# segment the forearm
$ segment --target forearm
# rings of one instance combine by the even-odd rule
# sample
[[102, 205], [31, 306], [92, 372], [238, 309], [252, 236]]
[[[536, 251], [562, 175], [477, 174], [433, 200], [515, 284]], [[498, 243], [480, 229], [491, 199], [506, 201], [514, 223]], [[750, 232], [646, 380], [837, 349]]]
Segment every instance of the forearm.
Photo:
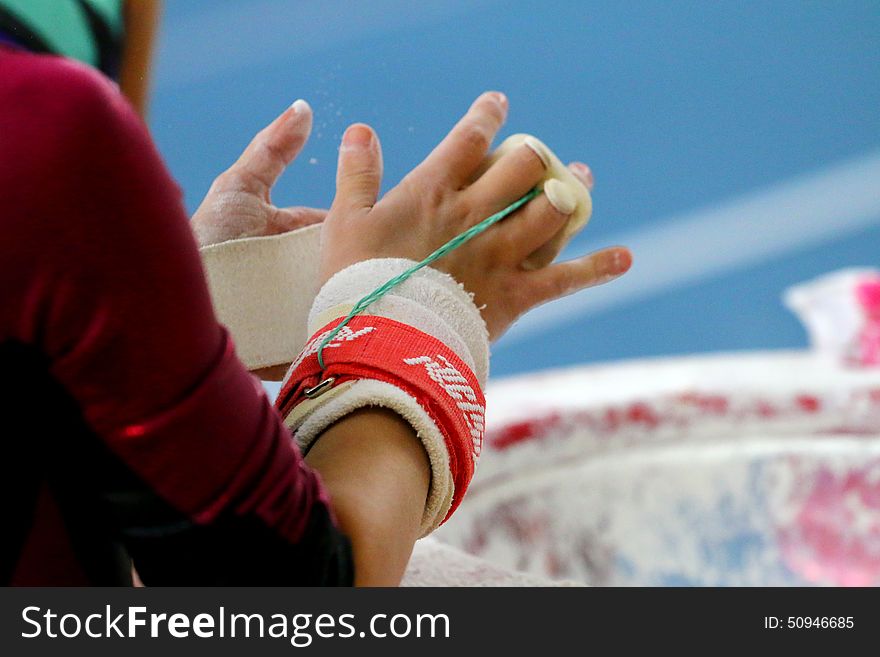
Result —
[[351, 540], [355, 566], [355, 584], [359, 586], [397, 586], [401, 580], [419, 532], [430, 482], [430, 465], [425, 451], [411, 426], [395, 413], [385, 409], [373, 407], [355, 411], [327, 429], [306, 455], [306, 462], [319, 473], [331, 497], [333, 511], [341, 530]]

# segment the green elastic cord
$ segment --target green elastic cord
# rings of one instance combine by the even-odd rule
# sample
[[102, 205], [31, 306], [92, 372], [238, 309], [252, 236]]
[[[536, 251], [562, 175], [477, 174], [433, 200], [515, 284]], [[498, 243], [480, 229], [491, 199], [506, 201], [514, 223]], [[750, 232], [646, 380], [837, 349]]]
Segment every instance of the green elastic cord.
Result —
[[542, 193], [541, 189], [535, 188], [518, 200], [499, 212], [494, 214], [455, 237], [432, 253], [426, 258], [406, 271], [391, 279], [360, 300], [338, 326], [333, 329], [321, 343], [317, 353], [319, 366], [324, 370], [323, 349], [353, 317], [365, 310], [368, 306], [381, 298], [396, 286], [404, 282], [419, 270], [431, 264], [448, 253], [458, 248], [496, 223], [500, 221]]

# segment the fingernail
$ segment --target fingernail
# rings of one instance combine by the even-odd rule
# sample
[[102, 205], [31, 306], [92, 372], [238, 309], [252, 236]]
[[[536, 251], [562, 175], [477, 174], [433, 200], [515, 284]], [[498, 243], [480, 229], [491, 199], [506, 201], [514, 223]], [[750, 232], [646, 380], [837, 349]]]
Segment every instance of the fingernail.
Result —
[[301, 99], [297, 99], [290, 106], [292, 110], [296, 113], [300, 113], [305, 112], [309, 110], [309, 105], [305, 100]]
[[550, 165], [550, 158], [547, 147], [537, 139], [531, 136], [527, 136], [523, 141], [523, 144], [531, 149], [539, 158], [542, 162], [546, 170]]
[[508, 100], [505, 94], [501, 92], [492, 92], [489, 94], [505, 111], [508, 107]]
[[356, 124], [349, 127], [343, 135], [342, 144], [342, 148], [365, 148], [369, 146], [373, 137], [373, 133], [367, 126], [360, 124]]
[[617, 276], [626, 272], [630, 267], [632, 263], [632, 257], [630, 252], [625, 250], [619, 250], [614, 252], [612, 259], [611, 275]]
[[549, 203], [559, 212], [564, 215], [570, 215], [574, 210], [577, 204], [577, 200], [573, 192], [563, 183], [556, 179], [549, 179], [544, 186], [544, 192]]
[[578, 171], [580, 177], [587, 187], [591, 191], [595, 184], [594, 176], [589, 166], [580, 162], [576, 162], [571, 165]]

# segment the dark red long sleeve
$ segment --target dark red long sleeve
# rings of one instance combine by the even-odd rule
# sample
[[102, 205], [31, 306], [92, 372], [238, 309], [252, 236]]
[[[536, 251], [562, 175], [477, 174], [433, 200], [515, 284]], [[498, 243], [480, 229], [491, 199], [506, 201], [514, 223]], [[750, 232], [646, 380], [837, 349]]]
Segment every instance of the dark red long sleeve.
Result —
[[178, 192], [140, 121], [113, 85], [83, 65], [52, 57], [0, 49], [0, 371], [4, 380], [0, 398], [0, 431], [4, 446], [0, 508], [7, 507], [12, 529], [0, 554], [0, 577], [19, 584], [123, 582], [129, 553], [146, 583], [350, 583], [352, 577], [349, 545], [333, 524], [327, 499], [317, 475], [307, 468], [258, 381], [237, 360], [230, 338], [214, 317], [199, 257]]

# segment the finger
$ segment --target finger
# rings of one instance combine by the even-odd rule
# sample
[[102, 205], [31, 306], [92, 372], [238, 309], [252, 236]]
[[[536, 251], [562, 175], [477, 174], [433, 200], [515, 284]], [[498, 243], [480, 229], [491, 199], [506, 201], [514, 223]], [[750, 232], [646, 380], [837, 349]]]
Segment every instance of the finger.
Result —
[[632, 262], [632, 255], [626, 247], [611, 247], [573, 260], [553, 265], [523, 274], [523, 302], [526, 306], [519, 311], [524, 312], [533, 307], [574, 293], [585, 288], [603, 284], [617, 278], [630, 269]]
[[475, 171], [483, 161], [494, 138], [507, 116], [508, 102], [504, 94], [497, 92], [487, 92], [478, 97], [465, 115], [433, 151], [417, 168], [417, 172], [446, 181], [455, 189], [459, 189], [470, 180]]
[[[571, 215], [559, 211], [549, 201], [543, 193], [492, 228], [500, 240], [504, 250], [504, 257], [507, 261], [518, 264], [531, 254], [548, 243], [565, 225]], [[551, 261], [559, 252], [553, 252]]]
[[268, 192], [289, 163], [298, 155], [308, 138], [312, 125], [312, 110], [304, 100], [297, 100], [283, 113], [268, 126], [257, 134], [239, 158], [227, 172], [227, 177], [231, 177], [238, 189], [268, 197]]
[[568, 169], [580, 180], [580, 182], [586, 186], [588, 190], [592, 191], [595, 183], [594, 176], [589, 166], [581, 162], [573, 162], [568, 165]]
[[311, 225], [322, 222], [326, 216], [328, 210], [304, 207], [290, 207], [288, 208], [277, 208], [269, 222], [266, 234], [277, 234], [291, 231]]
[[475, 181], [465, 192], [466, 197], [487, 216], [506, 207], [534, 188], [540, 181], [546, 170], [543, 160], [531, 147], [523, 144], [503, 156]]
[[336, 196], [333, 203], [334, 208], [339, 207], [346, 211], [356, 211], [370, 208], [375, 204], [380, 190], [383, 167], [381, 149], [378, 138], [370, 127], [364, 124], [354, 124], [345, 131], [339, 151], [336, 188]]

